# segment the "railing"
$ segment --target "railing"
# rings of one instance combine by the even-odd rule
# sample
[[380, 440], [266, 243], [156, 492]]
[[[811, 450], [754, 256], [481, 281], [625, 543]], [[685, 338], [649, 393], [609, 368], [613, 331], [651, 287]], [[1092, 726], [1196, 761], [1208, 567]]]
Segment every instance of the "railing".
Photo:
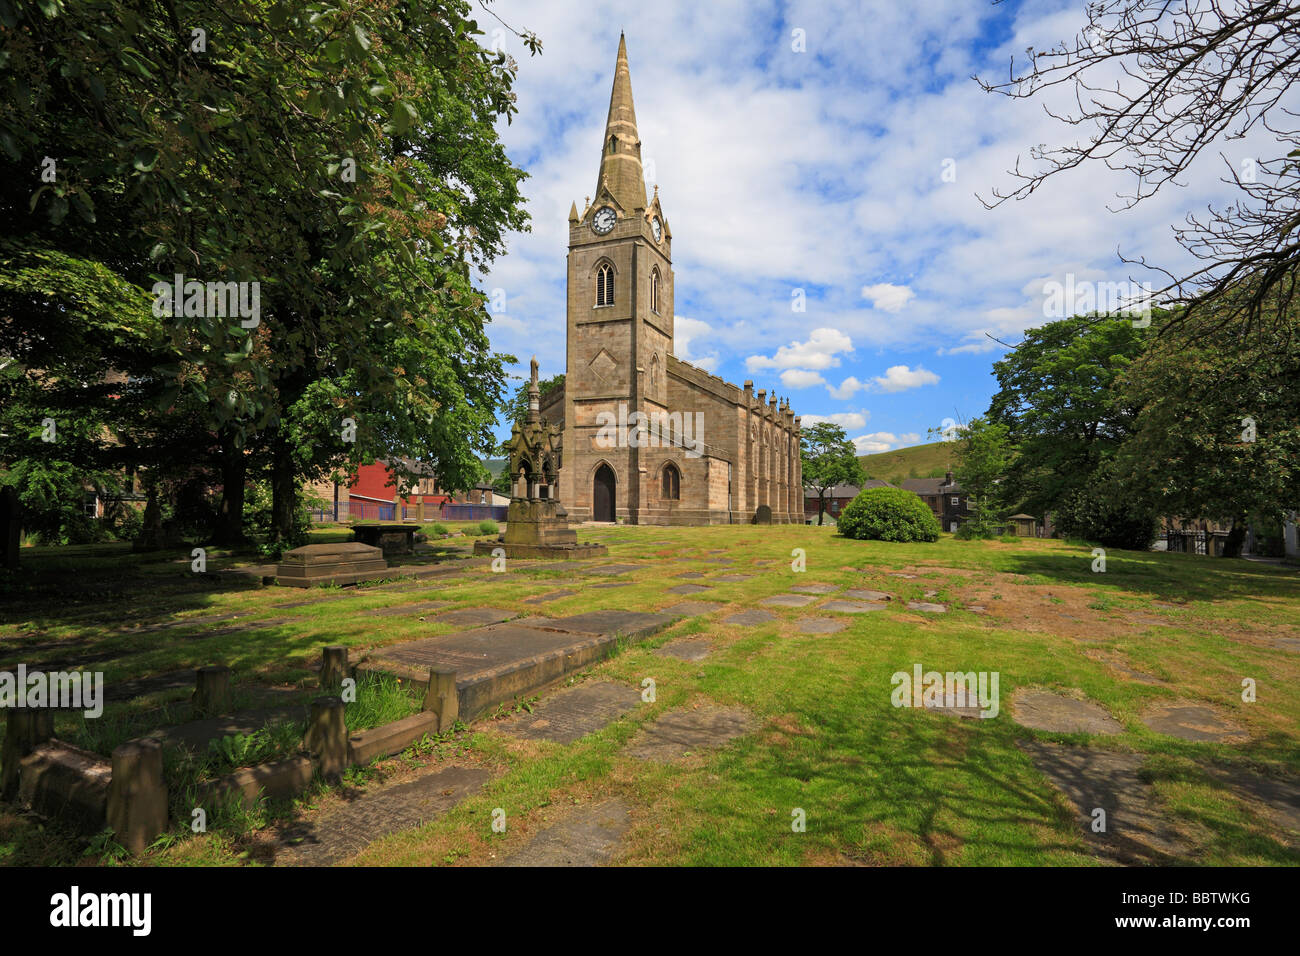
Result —
[[1209, 532], [1194, 530], [1167, 530], [1165, 535], [1166, 539], [1166, 551], [1171, 552], [1213, 556], [1222, 556], [1225, 549], [1228, 532], [1220, 531]]
[[502, 505], [468, 504], [456, 504], [448, 503], [441, 506], [439, 517], [446, 520], [455, 520], [478, 521], [485, 520], [506, 521], [508, 512], [508, 506]]

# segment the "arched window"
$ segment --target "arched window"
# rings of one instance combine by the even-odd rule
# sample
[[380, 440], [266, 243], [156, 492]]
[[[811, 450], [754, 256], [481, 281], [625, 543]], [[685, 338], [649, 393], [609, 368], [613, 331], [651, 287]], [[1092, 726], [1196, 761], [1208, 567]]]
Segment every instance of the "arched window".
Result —
[[660, 310], [659, 305], [660, 275], [658, 269], [654, 267], [650, 279], [650, 309], [657, 314]]
[[615, 153], [616, 149], [616, 144], [617, 140], [615, 136], [611, 136], [608, 147], [608, 152], [611, 154]]
[[669, 462], [664, 466], [662, 474], [662, 489], [661, 498], [668, 500], [680, 500], [680, 474], [677, 468], [673, 463]]
[[596, 306], [612, 306], [614, 302], [614, 273], [611, 265], [605, 264], [599, 268], [597, 275], [597, 287]]

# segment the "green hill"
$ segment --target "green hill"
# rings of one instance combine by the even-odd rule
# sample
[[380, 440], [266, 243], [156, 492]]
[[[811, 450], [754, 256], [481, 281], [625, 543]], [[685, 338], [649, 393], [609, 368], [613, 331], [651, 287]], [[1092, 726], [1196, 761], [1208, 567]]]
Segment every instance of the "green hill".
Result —
[[896, 485], [908, 478], [942, 477], [949, 468], [956, 465], [955, 447], [953, 443], [941, 441], [858, 457], [869, 477], [884, 480]]

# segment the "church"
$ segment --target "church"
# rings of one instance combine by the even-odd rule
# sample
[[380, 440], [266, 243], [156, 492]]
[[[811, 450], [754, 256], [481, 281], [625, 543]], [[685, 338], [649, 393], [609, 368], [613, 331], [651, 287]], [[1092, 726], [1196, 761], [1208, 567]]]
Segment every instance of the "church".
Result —
[[621, 36], [595, 193], [580, 212], [575, 203], [570, 210], [567, 270], [567, 365], [564, 386], [546, 392], [540, 415], [562, 431], [556, 492], [571, 520], [663, 525], [746, 523], [804, 523], [799, 420], [786, 402], [747, 381], [740, 388], [674, 356], [672, 233], [657, 191], [647, 198], [625, 40]]

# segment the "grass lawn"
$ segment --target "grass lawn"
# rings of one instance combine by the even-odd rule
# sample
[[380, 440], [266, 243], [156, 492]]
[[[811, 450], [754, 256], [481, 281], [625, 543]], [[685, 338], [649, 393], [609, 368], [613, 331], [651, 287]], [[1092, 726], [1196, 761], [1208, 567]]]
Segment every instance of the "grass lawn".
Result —
[[[354, 862], [373, 865], [488, 864], [515, 851], [548, 824], [613, 795], [632, 807], [618, 860], [633, 864], [1093, 865], [1101, 862], [1077, 813], [1016, 742], [1047, 741], [1146, 757], [1140, 773], [1178, 845], [1170, 859], [1191, 864], [1296, 865], [1298, 834], [1234, 783], [1249, 774], [1295, 781], [1300, 774], [1300, 578], [1295, 568], [1192, 556], [1110, 551], [1104, 573], [1092, 573], [1090, 548], [1051, 540], [903, 545], [843, 540], [827, 528], [721, 526], [704, 528], [584, 527], [579, 538], [609, 545], [608, 563], [638, 564], [626, 587], [592, 588], [605, 580], [559, 562], [513, 562], [503, 575], [478, 562], [463, 576], [410, 589], [357, 591], [343, 598], [286, 610], [270, 606], [310, 595], [280, 587], [214, 591], [194, 586], [187, 559], [24, 551], [28, 567], [68, 570], [65, 598], [55, 601], [36, 585], [15, 588], [20, 613], [0, 623], [0, 668], [57, 658], [63, 641], [98, 655], [108, 683], [212, 663], [229, 664], [242, 684], [313, 686], [310, 665], [326, 642], [370, 648], [454, 629], [416, 616], [369, 616], [364, 610], [434, 599], [557, 616], [607, 608], [653, 611], [690, 599], [724, 603], [724, 610], [685, 620], [572, 679], [656, 684], [657, 700], [568, 746], [518, 739], [487, 719], [350, 778], [360, 788], [416, 776], [447, 761], [490, 768], [492, 782], [437, 820], [375, 841]], [[627, 745], [647, 723], [667, 712], [711, 705], [745, 708], [754, 729], [725, 747], [660, 765], [626, 755]], [[891, 705], [891, 674], [924, 670], [997, 672], [1001, 712], [991, 720], [970, 720]], [[1095, 701], [1123, 726], [1117, 735], [1053, 734], [1026, 729], [1012, 719], [1011, 698], [1026, 687]], [[880, 590], [894, 595], [887, 611], [843, 616], [808, 607], [770, 609], [776, 621], [750, 628], [721, 623], [731, 614], [805, 583]], [[253, 860], [266, 818], [232, 830], [178, 839], [142, 859], [151, 864], [237, 863]], [[1208, 704], [1249, 738], [1236, 744], [1193, 742], [1153, 732], [1139, 718], [1158, 704]], [[82, 848], [6, 809], [0, 812], [0, 862], [72, 862]], [[119, 626], [178, 613], [201, 619], [226, 613], [282, 621], [266, 629], [204, 635], [231, 622], [199, 623], [184, 631], [122, 633]], [[653, 649], [687, 634], [709, 638], [712, 653], [696, 663], [655, 655]], [[341, 792], [317, 790], [279, 814], [310, 817], [343, 804]], [[799, 634], [795, 622], [810, 617], [842, 617], [848, 627], [828, 636]], [[687, 596], [666, 593], [684, 571], [704, 572], [711, 591]], [[144, 712], [186, 695], [175, 692], [109, 706], [118, 715]], [[946, 604], [946, 615], [907, 610], [909, 599]], [[524, 599], [562, 588], [578, 592], [541, 606]], [[492, 833], [491, 814], [505, 809], [507, 832]], [[468, 548], [470, 537], [433, 541], [440, 548]], [[1257, 701], [1241, 700], [1246, 677], [1257, 684]], [[806, 833], [790, 828], [795, 809], [806, 813]], [[210, 574], [233, 557], [210, 551]], [[708, 579], [740, 572], [753, 576], [733, 584]], [[791, 570], [794, 550], [803, 549], [806, 571]], [[347, 537], [337, 530], [319, 532], [319, 541]]]

